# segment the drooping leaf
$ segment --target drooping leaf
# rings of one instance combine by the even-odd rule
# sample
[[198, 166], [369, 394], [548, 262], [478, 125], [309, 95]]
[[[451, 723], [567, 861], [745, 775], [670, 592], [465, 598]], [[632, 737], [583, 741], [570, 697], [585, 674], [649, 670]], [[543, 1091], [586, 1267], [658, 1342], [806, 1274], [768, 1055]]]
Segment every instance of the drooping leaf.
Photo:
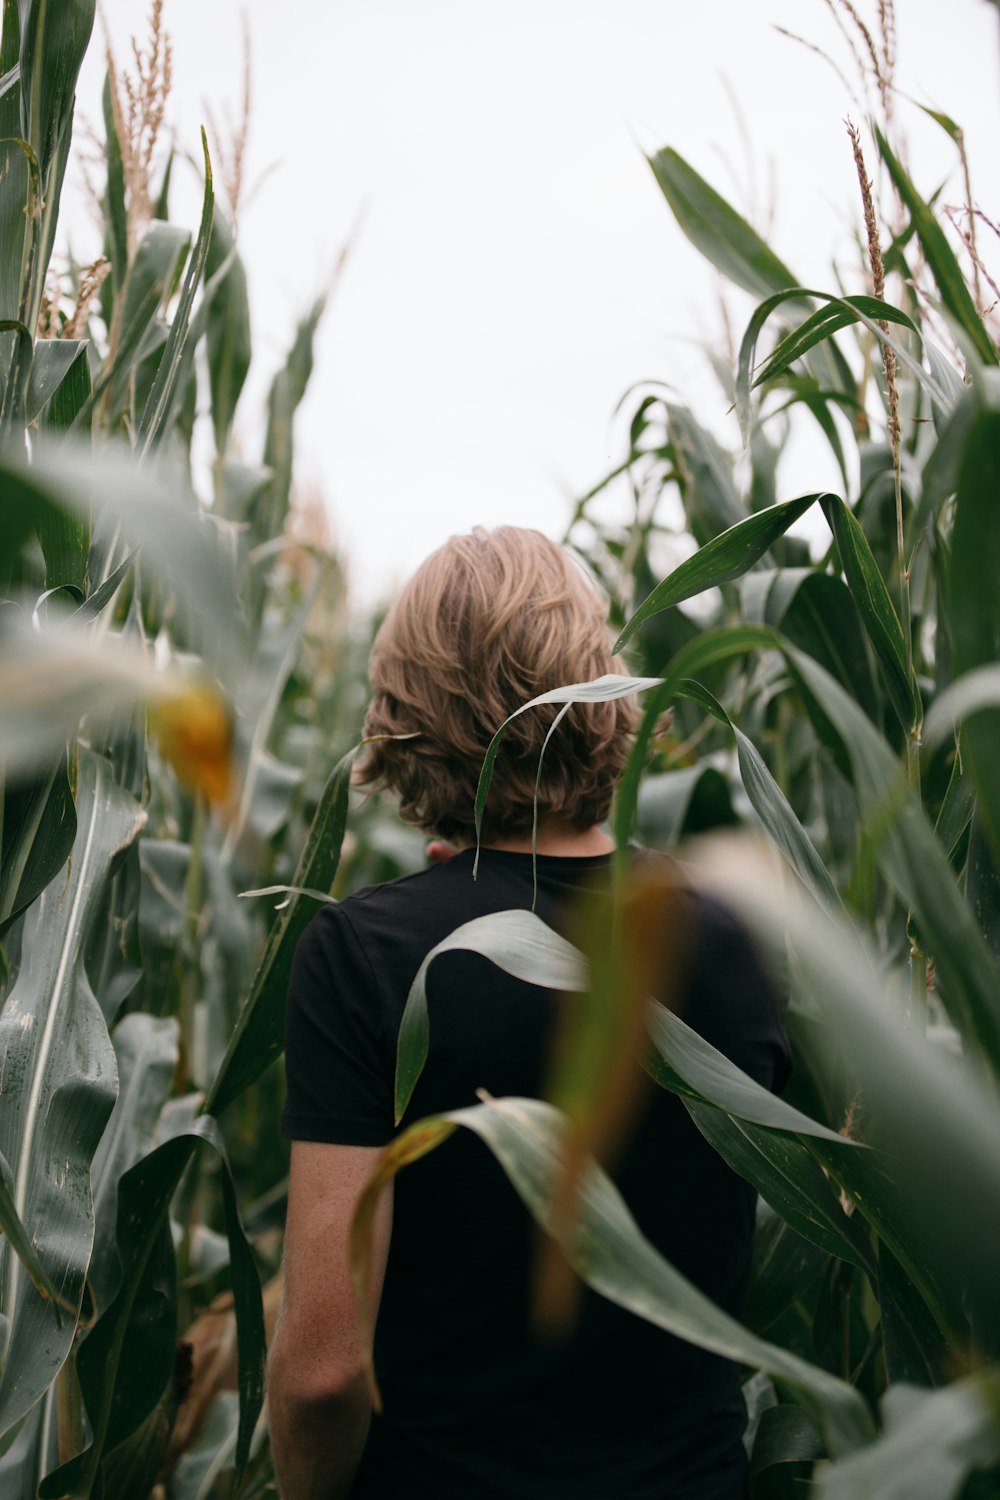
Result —
[[614, 645], [612, 653], [617, 653], [625, 647], [640, 625], [651, 616], [722, 583], [732, 581], [747, 572], [767, 551], [822, 495], [816, 492], [773, 506], [749, 516], [709, 542], [679, 566], [651, 592], [629, 619]]
[[486, 802], [492, 780], [493, 766], [504, 734], [509, 724], [526, 711], [542, 705], [606, 702], [631, 695], [658, 685], [658, 679], [625, 676], [618, 674], [606, 674], [590, 681], [566, 685], [542, 693], [516, 709], [495, 732], [485, 754], [478, 781], [475, 805], [475, 824], [477, 839], [477, 854], [474, 866], [474, 876], [478, 869], [478, 848]]
[[737, 1117], [766, 1128], [821, 1140], [838, 1149], [857, 1150], [854, 1143], [804, 1114], [751, 1078], [676, 1015], [661, 1005], [653, 1003], [648, 1020], [649, 1034], [656, 1056], [648, 1061], [648, 1070], [657, 1081], [677, 1092], [694, 1091], [694, 1095]]
[[609, 1178], [592, 1163], [580, 1174], [579, 1214], [569, 1226], [553, 1216], [551, 1188], [562, 1168], [565, 1123], [552, 1106], [530, 1099], [502, 1099], [417, 1122], [388, 1146], [359, 1206], [352, 1229], [352, 1266], [357, 1291], [366, 1292], [368, 1268], [366, 1232], [379, 1192], [399, 1168], [438, 1145], [459, 1125], [474, 1131], [484, 1140], [541, 1226], [559, 1239], [562, 1249], [582, 1279], [604, 1296], [662, 1328], [705, 1349], [766, 1371], [789, 1387], [823, 1433], [831, 1454], [846, 1455], [872, 1439], [872, 1421], [862, 1397], [845, 1382], [752, 1334], [713, 1304], [665, 1260], [641, 1233]]
[[627, 856], [627, 847], [634, 823], [639, 787], [651, 738], [658, 721], [673, 699], [679, 685], [685, 678], [694, 677], [710, 665], [759, 648], [773, 648], [777, 643], [775, 633], [765, 627], [747, 625], [706, 632], [697, 636], [675, 654], [665, 670], [661, 685], [654, 689], [647, 700], [640, 726], [618, 785], [613, 814], [617, 869], [622, 870]]
[[583, 990], [587, 981], [587, 966], [581, 954], [532, 912], [516, 909], [492, 913], [462, 924], [426, 955], [410, 987], [398, 1034], [394, 1102], [396, 1124], [402, 1118], [424, 1066], [428, 1053], [429, 1023], [426, 991], [428, 970], [436, 957], [448, 951], [463, 950], [478, 953], [512, 976], [548, 988], [559, 990]]
[[840, 907], [840, 897], [832, 879], [809, 836], [751, 740], [738, 728], [715, 698], [704, 687], [688, 679], [682, 683], [679, 690], [703, 706], [730, 729], [735, 738], [741, 778], [749, 799], [763, 826], [811, 894], [820, 902]]
[[[744, 445], [748, 441], [751, 425], [750, 390], [779, 377], [809, 351], [845, 327], [859, 320], [873, 330], [879, 321], [900, 324], [917, 333], [916, 327], [908, 316], [890, 305], [869, 296], [839, 297], [802, 287], [791, 287], [766, 298], [754, 311], [743, 338], [739, 352], [736, 385], [736, 409]], [[754, 369], [757, 344], [763, 327], [772, 312], [788, 301], [803, 303], [807, 299], [821, 299], [824, 305], [784, 336], [758, 370]]]

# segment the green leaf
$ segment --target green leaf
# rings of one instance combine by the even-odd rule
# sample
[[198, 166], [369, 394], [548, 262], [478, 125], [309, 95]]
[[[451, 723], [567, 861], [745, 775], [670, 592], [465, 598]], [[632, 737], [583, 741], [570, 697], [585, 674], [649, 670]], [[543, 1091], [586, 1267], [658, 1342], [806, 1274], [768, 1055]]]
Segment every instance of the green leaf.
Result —
[[699, 684], [686, 679], [679, 691], [704, 707], [731, 731], [736, 741], [738, 761], [742, 782], [752, 805], [763, 826], [805, 886], [817, 901], [836, 907], [841, 905], [839, 893], [815, 847], [752, 741], [738, 728], [715, 698]]
[[587, 982], [587, 966], [582, 954], [529, 910], [515, 909], [488, 914], [462, 924], [427, 953], [409, 989], [398, 1033], [394, 1099], [395, 1120], [398, 1125], [408, 1105], [427, 1058], [429, 1033], [426, 985], [429, 966], [442, 953], [457, 950], [476, 952], [516, 978], [547, 988], [568, 991], [584, 990]]
[[616, 865], [619, 872], [623, 871], [628, 857], [628, 843], [634, 824], [638, 793], [651, 738], [660, 718], [673, 699], [681, 682], [713, 664], [761, 647], [774, 648], [778, 639], [770, 629], [748, 625], [707, 632], [697, 636], [676, 653], [665, 670], [662, 682], [650, 695], [631, 751], [619, 783], [613, 811], [613, 825], [616, 844]]
[[769, 1131], [687, 1096], [684, 1104], [702, 1135], [738, 1174], [750, 1182], [786, 1225], [814, 1245], [874, 1275], [874, 1259], [867, 1238], [854, 1219], [846, 1214], [824, 1173], [811, 1153], [794, 1137]]
[[128, 262], [127, 249], [127, 220], [123, 163], [113, 104], [111, 78], [109, 72], [105, 77], [102, 95], [102, 109], [105, 132], [105, 154], [107, 165], [107, 176], [104, 206], [108, 258], [111, 264], [112, 284], [116, 293], [120, 291], [125, 282]]
[[221, 216], [215, 215], [205, 274], [210, 278], [223, 263], [230, 262], [224, 281], [212, 303], [207, 322], [206, 341], [213, 424], [217, 454], [221, 458], [224, 454], [238, 399], [246, 379], [251, 357], [250, 318], [246, 273], [241, 258], [235, 254], [232, 230]]
[[[13, 82], [0, 97], [0, 327], [19, 317], [21, 310], [21, 279], [26, 223], [25, 210], [28, 194], [28, 170], [26, 160], [17, 140], [21, 135], [19, 82]], [[0, 53], [0, 72], [6, 80], [16, 71], [19, 81], [20, 23], [17, 0], [3, 0], [2, 49]], [[12, 352], [10, 341], [0, 337], [0, 383], [5, 385], [8, 379]]]
[[692, 533], [699, 542], [705, 541], [732, 526], [744, 516], [746, 507], [733, 481], [730, 459], [713, 435], [704, 428], [687, 408], [676, 404], [664, 403], [667, 427], [684, 499], [686, 516]]
[[206, 266], [212, 231], [214, 204], [212, 170], [206, 135], [202, 130], [205, 178], [202, 212], [198, 235], [185, 273], [179, 300], [153, 384], [138, 424], [136, 450], [140, 460], [161, 440], [165, 429], [165, 419], [170, 409], [187, 341], [194, 297]]
[[850, 509], [839, 497], [828, 495], [821, 500], [822, 509], [833, 534], [847, 583], [875, 652], [885, 686], [902, 725], [908, 732], [922, 717], [922, 705], [916, 684], [907, 668], [907, 654], [903, 632], [889, 593], [859, 522]]
[[1000, 1381], [995, 1370], [987, 1370], [929, 1394], [919, 1394], [911, 1388], [891, 1387], [886, 1397], [887, 1433], [876, 1443], [829, 1467], [815, 1483], [817, 1500], [955, 1500], [972, 1470], [991, 1466], [1000, 1460], [1000, 1427], [996, 1415], [1000, 1397]]
[[[753, 1500], [793, 1500], [801, 1486], [794, 1481], [806, 1482], [813, 1461], [823, 1456], [822, 1444], [815, 1426], [798, 1407], [787, 1403], [767, 1408], [761, 1415], [751, 1456], [750, 1477], [750, 1494]], [[778, 1489], [774, 1487], [779, 1481], [775, 1471], [784, 1470], [794, 1465], [794, 1477], [782, 1475], [785, 1487]]]
[[[772, 626], [827, 669], [855, 699], [874, 723], [880, 721], [881, 703], [873, 674], [866, 635], [850, 591], [843, 578], [810, 568], [783, 568], [775, 572], [765, 594], [761, 622]], [[760, 575], [751, 573], [747, 579], [756, 582]], [[744, 593], [744, 609], [751, 607]]]
[[[994, 1143], [1000, 1126], [1000, 1108], [975, 1052], [967, 1060], [934, 1046], [906, 1018], [897, 974], [876, 970], [830, 911], [807, 901], [785, 883], [778, 889], [759, 867], [730, 847], [711, 867], [710, 887], [749, 922], [771, 951], [785, 953], [787, 943], [799, 984], [827, 1025], [814, 1035], [803, 1031], [798, 1040], [807, 1047], [806, 1060], [817, 1075], [835, 1077], [847, 1057], [864, 1105], [864, 1136], [878, 1140], [878, 1151], [831, 1151], [827, 1140], [810, 1138], [805, 1143], [855, 1201], [857, 1208], [889, 1245], [955, 1350], [961, 1349], [969, 1308], [987, 1353], [998, 1323], [1000, 1296], [990, 1247], [1000, 1230], [1000, 1168]], [[978, 1227], [976, 1236], [954, 1236], [953, 1226], [972, 1215]], [[960, 932], [952, 942], [964, 943], [968, 936]], [[982, 942], [970, 918], [973, 939]]]
[[110, 383], [108, 402], [110, 424], [115, 426], [132, 403], [131, 389], [136, 365], [163, 342], [165, 332], [156, 321], [158, 311], [167, 304], [175, 292], [191, 243], [190, 232], [178, 226], [155, 222], [146, 231], [128, 270], [118, 316], [119, 336], [100, 375], [94, 384], [94, 401]]
[[0, 934], [16, 915], [29, 906], [58, 874], [68, 859], [76, 836], [77, 820], [64, 755], [55, 766], [22, 782], [8, 781], [3, 802], [3, 856], [0, 862]]
[[662, 850], [673, 849], [685, 835], [699, 833], [709, 829], [735, 825], [739, 820], [733, 808], [729, 782], [720, 770], [702, 761], [693, 765], [645, 777], [640, 788], [637, 825], [639, 839], [643, 844]]
[[747, 1122], [793, 1135], [819, 1139], [840, 1150], [857, 1150], [855, 1143], [802, 1113], [750, 1077], [666, 1007], [653, 1002], [649, 1013], [648, 1030], [656, 1055], [647, 1065], [647, 1069], [658, 1082], [676, 1092], [694, 1091], [695, 1096]]
[[78, 74], [90, 40], [96, 9], [96, 0], [74, 0], [57, 7], [43, 0], [30, 0], [21, 7], [20, 63], [21, 67], [21, 134], [31, 144], [44, 175], [71, 124]]
[[38, 341], [34, 348], [26, 405], [26, 421], [30, 424], [41, 415], [59, 387], [67, 377], [73, 365], [79, 360], [85, 363], [86, 357], [87, 341], [82, 339], [49, 339]]
[[160, 1113], [169, 1096], [178, 1059], [178, 1022], [172, 1017], [159, 1017], [137, 1011], [125, 1016], [115, 1028], [112, 1038], [118, 1067], [119, 1090], [114, 1109], [95, 1156], [91, 1172], [98, 1233], [88, 1274], [96, 1311], [99, 1315], [109, 1306], [121, 1283], [121, 1270], [115, 1246], [119, 1182], [123, 1175], [150, 1150]]
[[121, 1284], [111, 1305], [90, 1329], [77, 1354], [77, 1369], [93, 1434], [88, 1448], [47, 1476], [38, 1492], [51, 1500], [69, 1493], [91, 1495], [105, 1457], [139, 1428], [162, 1394], [173, 1366], [176, 1347], [176, 1308], [172, 1294], [173, 1256], [168, 1217], [170, 1202], [196, 1150], [208, 1142], [224, 1167], [220, 1177], [230, 1253], [238, 1339], [238, 1370], [241, 1410], [236, 1458], [237, 1484], [249, 1452], [250, 1440], [262, 1405], [265, 1344], [260, 1285], [254, 1259], [243, 1230], [222, 1137], [215, 1122], [205, 1115], [151, 1152], [122, 1176], [118, 1185], [117, 1248], [122, 1270]]
[[[26, 916], [22, 948], [28, 957], [0, 1015], [0, 1055], [5, 1057], [4, 1109], [0, 1112], [0, 1149], [11, 1166], [13, 1199], [18, 1215], [35, 1240], [41, 1260], [64, 1301], [79, 1309], [94, 1233], [90, 1167], [114, 1101], [116, 1088], [114, 1059], [104, 1020], [93, 996], [82, 961], [88, 931], [115, 858], [137, 835], [146, 817], [135, 801], [115, 785], [107, 762], [81, 747], [78, 753], [77, 834], [66, 884], [50, 884]], [[0, 1274], [0, 1308], [5, 1316], [0, 1365], [0, 1436], [10, 1431], [46, 1390], [69, 1352], [75, 1330], [72, 1318], [57, 1326], [51, 1305], [40, 1297], [7, 1250]]]
[[730, 281], [756, 296], [765, 296], [777, 290], [796, 286], [796, 278], [745, 220], [674, 150], [665, 148], [649, 159], [654, 175], [679, 225], [692, 244]]
[[946, 855], [918, 803], [907, 787], [902, 769], [887, 743], [848, 695], [816, 662], [789, 647], [784, 654], [809, 701], [819, 705], [825, 720], [839, 736], [850, 765], [860, 810], [876, 843], [876, 857], [887, 879], [914, 913], [925, 942], [936, 963], [942, 1001], [957, 1028], [969, 1039], [975, 1039], [995, 1068], [1000, 1069], [1000, 977], [957, 884]]
[[[995, 499], [1000, 492], [1000, 381], [985, 386], [982, 404], [966, 439], [960, 468], [948, 574], [948, 625], [953, 645], [955, 674], [965, 675], [991, 667], [1000, 655], [1000, 603], [997, 586], [1000, 566], [1000, 517]], [[980, 708], [963, 729], [962, 742], [967, 771], [976, 789], [984, 825], [996, 856], [1000, 858], [1000, 788], [996, 773], [1000, 748], [1000, 712], [981, 703]], [[981, 686], [982, 677], [971, 679]]]
[[58, 1309], [65, 1310], [75, 1319], [76, 1309], [64, 1299], [54, 1284], [18, 1214], [13, 1195], [11, 1167], [0, 1152], [0, 1232], [39, 1294], [53, 1303], [57, 1323], [61, 1321]]
[[603, 1296], [674, 1335], [720, 1355], [769, 1372], [793, 1393], [824, 1435], [830, 1453], [844, 1456], [870, 1441], [874, 1430], [864, 1399], [845, 1382], [754, 1335], [711, 1302], [666, 1261], [640, 1231], [610, 1179], [592, 1162], [585, 1165], [579, 1179], [579, 1213], [571, 1227], [554, 1211], [551, 1187], [561, 1178], [565, 1121], [551, 1106], [531, 1099], [500, 1099], [413, 1124], [390, 1148], [394, 1160], [403, 1160], [411, 1139], [430, 1148], [457, 1125], [476, 1132], [492, 1151], [531, 1213], [548, 1233], [553, 1234], [579, 1276]]
[[[271, 928], [246, 1001], [233, 1032], [223, 1060], [203, 1107], [208, 1114], [218, 1115], [280, 1057], [283, 1046], [284, 1007], [295, 947], [313, 913], [307, 897], [298, 894], [277, 914]], [[346, 825], [351, 768], [356, 751], [355, 747], [337, 764], [327, 781], [292, 881], [294, 887], [330, 890], [337, 870]]]
[[610, 701], [631, 695], [658, 685], [658, 679], [626, 676], [618, 674], [606, 674], [589, 681], [562, 686], [540, 694], [515, 710], [495, 732], [487, 748], [479, 776], [475, 805], [475, 825], [477, 840], [476, 858], [474, 864], [474, 878], [478, 871], [480, 837], [484, 811], [492, 779], [493, 767], [503, 735], [511, 722], [525, 712], [535, 707], [551, 704], [567, 704]]
[[944, 306], [959, 326], [969, 337], [977, 353], [986, 365], [998, 364], [997, 351], [979, 314], [961, 269], [944, 233], [932, 210], [917, 192], [905, 169], [892, 151], [884, 135], [876, 127], [875, 133], [880, 153], [895, 186], [908, 211]]
[[[748, 441], [751, 423], [750, 391], [784, 373], [810, 350], [842, 329], [858, 321], [871, 328], [879, 322], [893, 322], [918, 331], [910, 318], [889, 304], [868, 296], [839, 297], [807, 288], [790, 287], [769, 297], [756, 308], [747, 327], [739, 350], [736, 385], [736, 409], [744, 445]], [[772, 312], [787, 301], [802, 302], [806, 299], [821, 299], [825, 305], [784, 336], [754, 376], [754, 367], [757, 344], [764, 325]]]
[[706, 544], [678, 567], [652, 591], [628, 620], [613, 648], [613, 655], [621, 651], [646, 619], [708, 589], [742, 576], [764, 555], [777, 539], [817, 501], [825, 497], [820, 493], [814, 493], [773, 506], [749, 516]]

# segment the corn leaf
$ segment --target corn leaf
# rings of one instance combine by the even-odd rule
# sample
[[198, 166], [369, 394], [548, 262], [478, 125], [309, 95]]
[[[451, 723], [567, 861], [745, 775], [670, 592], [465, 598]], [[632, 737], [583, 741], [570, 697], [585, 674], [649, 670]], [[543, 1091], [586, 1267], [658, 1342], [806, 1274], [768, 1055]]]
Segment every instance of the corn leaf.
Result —
[[703, 686], [688, 679], [680, 685], [679, 693], [700, 704], [731, 731], [736, 742], [738, 761], [742, 782], [752, 805], [763, 826], [805, 886], [817, 901], [839, 908], [842, 903], [834, 883], [809, 836], [751, 740], [737, 727], [718, 701]]
[[944, 232], [928, 204], [920, 197], [906, 171], [891, 149], [884, 135], [876, 128], [875, 133], [880, 153], [892, 180], [907, 209], [945, 307], [970, 339], [977, 353], [985, 364], [996, 365], [999, 361], [997, 351], [979, 314], [960, 267]]
[[867, 1444], [873, 1436], [873, 1424], [863, 1398], [845, 1382], [754, 1335], [711, 1302], [666, 1261], [640, 1231], [610, 1179], [592, 1162], [585, 1165], [579, 1179], [579, 1213], [571, 1225], [554, 1213], [551, 1189], [564, 1170], [565, 1121], [550, 1105], [531, 1099], [502, 1099], [417, 1122], [389, 1145], [359, 1205], [352, 1231], [352, 1265], [356, 1290], [366, 1289], [368, 1264], [367, 1229], [378, 1194], [398, 1169], [437, 1146], [458, 1126], [473, 1130], [492, 1151], [531, 1213], [548, 1233], [553, 1234], [579, 1276], [602, 1295], [682, 1339], [767, 1372], [787, 1385], [821, 1431], [832, 1454], [845, 1455]]
[[[736, 385], [736, 409], [744, 445], [749, 439], [751, 421], [750, 390], [779, 377], [809, 351], [837, 332], [857, 321], [863, 321], [868, 328], [879, 322], [893, 322], [917, 331], [911, 319], [897, 309], [877, 299], [866, 296], [838, 297], [806, 288], [792, 287], [766, 298], [754, 311], [741, 342], [738, 359]], [[788, 301], [800, 302], [806, 298], [823, 300], [825, 304], [782, 338], [755, 375], [754, 368], [757, 344], [763, 327], [772, 312]]]
[[769, 507], [748, 517], [707, 543], [682, 563], [650, 593], [628, 620], [612, 649], [615, 654], [624, 648], [642, 623], [653, 615], [695, 596], [709, 588], [734, 580], [748, 571], [768, 550], [816, 501], [824, 498], [819, 492]]
[[889, 1390], [886, 1399], [887, 1432], [878, 1442], [827, 1468], [815, 1483], [817, 1500], [955, 1500], [973, 1469], [990, 1467], [1000, 1460], [1000, 1434], [995, 1417], [1000, 1397], [1000, 1378], [993, 1369], [959, 1380], [939, 1391]]
[[913, 911], [928, 948], [936, 959], [942, 999], [954, 1023], [964, 1035], [976, 1039], [993, 1066], [1000, 1068], [1000, 978], [970, 911], [961, 894], [946, 856], [921, 808], [908, 789], [900, 765], [887, 743], [849, 696], [815, 661], [788, 647], [785, 656], [809, 703], [818, 706], [826, 723], [838, 734], [849, 763], [860, 810], [877, 841], [877, 858], [886, 877]]
[[29, 424], [40, 416], [60, 385], [66, 378], [72, 366], [83, 357], [85, 362], [86, 341], [81, 339], [49, 339], [40, 341], [35, 345], [29, 382], [26, 405], [26, 419]]
[[888, 694], [903, 727], [908, 731], [922, 716], [922, 706], [918, 688], [907, 666], [907, 652], [902, 629], [890, 596], [862, 528], [850, 508], [838, 496], [829, 495], [822, 497], [821, 506], [834, 537], [846, 581], [874, 650]]
[[59, 1309], [66, 1310], [74, 1318], [76, 1309], [66, 1302], [54, 1284], [39, 1255], [18, 1213], [14, 1200], [10, 1165], [0, 1153], [0, 1233], [21, 1264], [23, 1269], [40, 1295], [52, 1302], [56, 1310], [55, 1317], [59, 1322]]
[[49, 769], [38, 772], [23, 781], [8, 780], [3, 800], [3, 818], [2, 859], [0, 863], [0, 935], [14, 918], [34, 901], [65, 865], [76, 837], [77, 819], [65, 758], [63, 754]]
[[214, 1120], [204, 1115], [130, 1167], [118, 1182], [117, 1251], [121, 1266], [121, 1283], [112, 1303], [87, 1333], [77, 1356], [77, 1370], [90, 1421], [92, 1439], [85, 1450], [46, 1476], [38, 1490], [43, 1500], [56, 1500], [68, 1493], [91, 1495], [108, 1456], [137, 1430], [159, 1400], [173, 1369], [177, 1340], [174, 1261], [168, 1216], [170, 1202], [195, 1151], [209, 1144], [218, 1155], [237, 1323], [240, 1424], [236, 1455], [237, 1485], [248, 1456], [251, 1437], [263, 1402], [265, 1339], [259, 1276], [242, 1225], [222, 1137]]
[[[1000, 653], [1000, 603], [997, 585], [1000, 567], [1000, 517], [995, 499], [1000, 492], [1000, 384], [990, 383], [965, 445], [959, 475], [949, 568], [950, 620], [956, 673], [979, 673], [995, 664]], [[979, 712], [966, 724], [962, 741], [968, 771], [977, 791], [980, 810], [995, 857], [1000, 858], [1000, 788], [996, 775], [1000, 751], [1000, 712], [993, 708]], [[981, 684], [982, 676], [971, 679]]]
[[[50, 884], [24, 920], [23, 949], [26, 959], [0, 1016], [0, 1054], [5, 1057], [4, 1109], [0, 1113], [0, 1149], [11, 1166], [13, 1206], [36, 1241], [40, 1258], [63, 1301], [79, 1309], [95, 1229], [90, 1177], [91, 1162], [115, 1100], [116, 1086], [114, 1058], [104, 1021], [89, 985], [82, 958], [90, 926], [114, 860], [138, 834], [146, 815], [114, 782], [108, 762], [83, 748], [78, 752], [77, 834], [66, 884]], [[72, 1346], [75, 1319], [56, 1321], [51, 1303], [40, 1297], [8, 1248], [2, 1251], [0, 1290], [4, 1317], [0, 1366], [0, 1437], [24, 1417], [51, 1383]]]
[[[295, 894], [274, 919], [250, 990], [203, 1108], [209, 1114], [218, 1115], [280, 1057], [283, 1047], [284, 1007], [295, 946], [314, 912], [307, 895]], [[291, 884], [295, 887], [329, 891], [336, 874], [346, 825], [351, 766], [357, 749], [350, 751], [332, 771], [324, 789]]]
[[634, 826], [639, 787], [652, 736], [659, 720], [672, 701], [681, 682], [714, 664], [759, 648], [773, 648], [778, 643], [774, 631], [760, 626], [746, 625], [737, 627], [705, 632], [695, 638], [677, 652], [665, 670], [662, 682], [647, 699], [642, 720], [619, 783], [613, 811], [613, 826], [616, 845], [616, 868], [622, 873], [628, 857], [628, 842]]
[[70, 5], [57, 7], [35, 0], [22, 8], [20, 46], [21, 136], [31, 144], [43, 173], [47, 171], [60, 143], [70, 128], [78, 74], [89, 42], [96, 10], [96, 0], [73, 0]]
[[[809, 1242], [871, 1274], [874, 1280], [875, 1263], [870, 1244], [856, 1220], [846, 1214], [838, 1197], [812, 1154], [795, 1137], [769, 1132], [684, 1093], [685, 1106], [702, 1135], [738, 1174], [750, 1182], [781, 1219]], [[661, 1082], [654, 1069], [649, 1070]]]
[[494, 734], [488, 746], [480, 772], [475, 803], [475, 826], [477, 838], [477, 850], [474, 865], [474, 878], [478, 870], [479, 842], [485, 808], [492, 779], [494, 763], [503, 737], [508, 726], [515, 719], [532, 708], [552, 704], [567, 704], [610, 701], [628, 696], [658, 685], [659, 679], [623, 676], [618, 674], [605, 674], [593, 680], [555, 688], [539, 695], [519, 707], [507, 718]]
[[211, 278], [222, 265], [228, 266], [223, 283], [213, 299], [207, 320], [206, 346], [216, 449], [219, 456], [224, 455], [237, 403], [248, 373], [251, 358], [250, 319], [246, 272], [241, 259], [236, 255], [232, 229], [218, 213], [214, 220], [205, 276]]
[[138, 424], [136, 450], [140, 460], [160, 441], [164, 433], [187, 342], [194, 298], [206, 266], [211, 238], [214, 212], [214, 200], [212, 170], [206, 135], [202, 130], [205, 179], [201, 223], [185, 273], [179, 300], [153, 384]]
[[665, 148], [649, 159], [656, 180], [682, 230], [695, 247], [728, 279], [753, 295], [765, 297], [777, 290], [797, 286], [796, 278], [748, 223], [673, 149]]
[[458, 950], [476, 952], [516, 978], [547, 988], [568, 991], [584, 989], [587, 981], [587, 965], [581, 954], [532, 912], [518, 909], [488, 914], [463, 924], [430, 950], [421, 964], [408, 993], [398, 1035], [394, 1098], [396, 1124], [401, 1120], [426, 1061], [430, 1036], [426, 989], [429, 966], [442, 953]]

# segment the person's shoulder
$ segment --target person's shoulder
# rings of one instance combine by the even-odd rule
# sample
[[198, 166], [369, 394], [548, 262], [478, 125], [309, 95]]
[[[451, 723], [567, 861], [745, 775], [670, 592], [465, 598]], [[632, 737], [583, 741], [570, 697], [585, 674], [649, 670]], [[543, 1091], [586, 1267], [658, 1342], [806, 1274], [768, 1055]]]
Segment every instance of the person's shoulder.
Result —
[[461, 855], [394, 878], [384, 882], [367, 885], [352, 892], [337, 903], [337, 909], [349, 917], [358, 916], [370, 911], [393, 910], [403, 907], [416, 907], [428, 901], [437, 902], [446, 892], [459, 890], [465, 883], [473, 884], [471, 861]]

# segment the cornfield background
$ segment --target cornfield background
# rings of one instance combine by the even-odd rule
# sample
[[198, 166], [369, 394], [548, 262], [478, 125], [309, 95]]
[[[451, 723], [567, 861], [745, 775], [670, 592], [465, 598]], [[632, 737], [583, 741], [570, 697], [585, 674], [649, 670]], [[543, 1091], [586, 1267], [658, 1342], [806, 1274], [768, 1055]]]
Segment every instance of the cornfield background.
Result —
[[[637, 387], [622, 465], [635, 504], [626, 523], [604, 520], [599, 486], [579, 503], [566, 534], [606, 583], [631, 669], [647, 680], [641, 730], [615, 806], [614, 834], [666, 847], [711, 830], [753, 829], [770, 852], [764, 876], [740, 844], [691, 849], [690, 877], [718, 884], [784, 960], [797, 1071], [784, 1099], [768, 1096], [661, 1006], [649, 1011], [646, 1067], [761, 1196], [753, 1286], [744, 1325], [724, 1317], [649, 1249], [597, 1167], [574, 1179], [574, 1213], [553, 1211], [568, 1131], [586, 1144], [613, 1076], [634, 896], [620, 860], [621, 953], [576, 975], [585, 994], [550, 1101], [491, 1101], [437, 1123], [477, 1131], [583, 1276], [607, 1295], [745, 1366], [753, 1497], [942, 1499], [1000, 1494], [1000, 873], [1000, 384], [991, 220], [974, 203], [958, 124], [935, 116], [954, 143], [965, 203], [949, 217], [908, 158], [892, 112], [892, 6], [857, 41], [875, 107], [872, 140], [852, 137], [859, 173], [859, 261], [853, 285], [811, 290], [674, 149], [651, 158], [654, 177], [679, 227], [719, 271], [758, 302], [733, 364], [716, 361], [746, 448], [737, 462], [668, 391]], [[194, 232], [169, 220], [171, 162], [155, 149], [170, 72], [158, 17], [138, 77], [110, 73], [104, 96], [103, 259], [59, 282], [50, 276], [79, 68], [93, 31], [94, 0], [4, 1], [0, 64], [0, 574], [0, 763], [4, 773], [0, 904], [0, 1472], [4, 1496], [194, 1499], [273, 1492], [262, 1406], [265, 1336], [276, 1306], [286, 1155], [277, 1138], [283, 998], [293, 946], [320, 899], [419, 865], [423, 843], [376, 806], [349, 806], [349, 765], [365, 702], [365, 638], [348, 625], [342, 571], [313, 515], [293, 503], [293, 418], [308, 380], [321, 301], [295, 331], [272, 386], [259, 458], [237, 456], [231, 432], [251, 353], [246, 279], [205, 148], [203, 217]], [[781, 496], [774, 477], [791, 421], [804, 411], [835, 458], [844, 492]], [[199, 414], [208, 410], [214, 451], [207, 494], [190, 454]], [[539, 933], [538, 982], [567, 957], [556, 936]], [[809, 512], [825, 530], [817, 548], [788, 533]], [[400, 1080], [420, 1071], [420, 1048], [403, 1039]], [[676, 568], [662, 563], [685, 537], [695, 548]], [[405, 1159], [405, 1135], [387, 1154], [386, 1177]], [[608, 687], [552, 693], [559, 704]], [[503, 961], [501, 933], [483, 951]]]

